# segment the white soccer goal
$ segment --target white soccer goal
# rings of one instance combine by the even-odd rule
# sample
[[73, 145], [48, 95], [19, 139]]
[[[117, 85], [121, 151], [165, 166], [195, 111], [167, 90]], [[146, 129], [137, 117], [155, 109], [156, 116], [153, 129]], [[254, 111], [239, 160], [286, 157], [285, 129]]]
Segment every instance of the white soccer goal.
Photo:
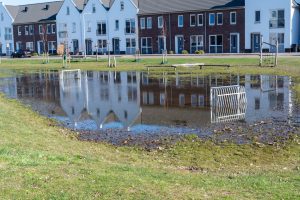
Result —
[[[261, 66], [265, 66], [276, 67], [278, 64], [278, 40], [275, 41], [275, 44], [268, 43], [263, 41], [263, 37], [261, 37], [260, 52], [260, 61], [259, 65]], [[264, 49], [269, 49], [269, 51], [268, 52], [264, 52], [263, 48]]]
[[234, 86], [212, 87], [211, 90], [210, 103], [211, 101], [211, 122], [213, 123], [228, 122], [233, 121], [244, 120], [246, 115], [247, 103], [246, 91], [244, 86], [234, 85]]

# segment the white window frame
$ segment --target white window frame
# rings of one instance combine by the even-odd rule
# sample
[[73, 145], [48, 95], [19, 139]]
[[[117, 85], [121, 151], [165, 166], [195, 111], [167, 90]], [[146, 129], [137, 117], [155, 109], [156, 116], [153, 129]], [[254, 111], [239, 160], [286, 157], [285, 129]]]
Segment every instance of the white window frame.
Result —
[[[195, 27], [197, 24], [197, 19], [196, 14], [190, 14], [190, 27]], [[192, 17], [196, 18], [195, 19], [195, 23], [193, 25], [192, 22]]]
[[[178, 27], [181, 28], [184, 26], [184, 16], [182, 15], [178, 15], [177, 22], [178, 20]], [[182, 18], [182, 24], [180, 24], [180, 20], [178, 19]]]
[[21, 26], [18, 26], [18, 36], [21, 36], [22, 34], [21, 30]]
[[[52, 24], [51, 26], [52, 30], [52, 34], [55, 34], [56, 32], [56, 24]], [[55, 31], [54, 32], [54, 30], [55, 30]]]
[[34, 46], [33, 42], [26, 42], [26, 50], [34, 51]]
[[146, 27], [146, 22], [144, 17], [142, 18], [140, 18], [140, 25], [141, 29], [145, 29]]
[[40, 24], [39, 27], [39, 34], [44, 34], [43, 29], [43, 25]]
[[26, 25], [25, 28], [25, 35], [29, 35], [29, 26]]
[[[204, 18], [203, 14], [198, 14], [197, 17], [197, 25], [199, 26], [203, 26], [204, 22]], [[202, 24], [200, 24], [199, 16], [202, 16]]]
[[[48, 41], [48, 50], [49, 54], [51, 50], [52, 55], [54, 52], [55, 50], [56, 52], [56, 41]], [[50, 49], [50, 45], [52, 48]]]
[[[147, 17], [147, 26], [146, 24], [147, 29], [152, 29], [153, 24], [152, 21], [152, 17]], [[149, 24], [149, 22], [150, 22], [150, 23]], [[151, 25], [151, 26], [150, 27], [150, 25]]]
[[[146, 54], [152, 53], [153, 51], [153, 44], [152, 37], [141, 37], [141, 51], [143, 54], [143, 49], [146, 49]], [[151, 46], [147, 46], [150, 45], [148, 43], [148, 39], [152, 40], [151, 41]], [[146, 40], [146, 46], [143, 46], [143, 40]], [[150, 50], [151, 50], [151, 52], [147, 51]]]
[[163, 28], [164, 21], [163, 16], [158, 16], [158, 28]]
[[[97, 24], [97, 29], [96, 34], [99, 35], [107, 35], [108, 30], [107, 29], [107, 25], [106, 21], [98, 21]], [[101, 30], [99, 33], [99, 28], [98, 30], [99, 24], [101, 26]], [[105, 33], [104, 33], [103, 29], [104, 31], [103, 26], [104, 24], [105, 26]]]
[[52, 33], [52, 29], [51, 31], [52, 27], [51, 24], [46, 24], [46, 28], [47, 26], [46, 31], [46, 32], [48, 35]]
[[28, 27], [29, 35], [34, 35], [34, 26], [33, 25], [29, 25]]
[[[212, 53], [211, 50], [211, 46], [214, 46], [216, 48], [216, 52], [213, 53], [218, 53], [217, 50], [218, 50], [218, 46], [222, 46], [222, 50], [221, 53], [223, 53], [224, 45], [224, 36], [222, 34], [219, 34], [215, 35], [209, 35], [209, 52]], [[218, 36], [222, 36], [222, 45], [218, 45], [217, 43], [218, 41], [217, 40]], [[215, 37], [216, 44], [215, 45], [211, 45], [211, 38], [212, 36]]]
[[[237, 13], [235, 10], [234, 12], [230, 12], [230, 24], [232, 25], [236, 25], [237, 23]], [[233, 17], [232, 19], [232, 14], [235, 14], [235, 21], [234, 22], [232, 21]]]
[[[204, 50], [204, 35], [191, 35], [190, 38], [190, 53], [194, 52], [192, 50], [192, 49], [194, 46], [192, 48], [192, 42], [191, 44], [192, 38], [192, 37], [196, 37], [196, 47], [195, 45], [196, 51], [199, 50]], [[199, 38], [203, 38], [200, 40], [202, 40], [202, 44], [198, 45], [199, 41]]]
[[[216, 14], [214, 13], [209, 13], [209, 24], [210, 26], [214, 26], [216, 22]], [[211, 16], [214, 16], [214, 21], [212, 24], [211, 21]]]
[[[217, 25], [223, 25], [223, 18], [224, 16], [222, 12], [218, 12], [220, 13], [217, 13]], [[220, 24], [219, 22], [219, 15], [220, 15], [222, 16], [221, 20], [222, 18], [222, 22]]]

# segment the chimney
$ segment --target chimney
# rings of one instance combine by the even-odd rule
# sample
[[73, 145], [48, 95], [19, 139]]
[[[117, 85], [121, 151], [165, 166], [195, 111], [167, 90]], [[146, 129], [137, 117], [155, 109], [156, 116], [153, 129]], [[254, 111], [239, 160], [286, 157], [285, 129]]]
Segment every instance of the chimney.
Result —
[[28, 11], [28, 7], [26, 7], [28, 6], [24, 7], [24, 12], [27, 12]]
[[44, 10], [48, 10], [49, 9], [49, 5], [47, 4], [44, 9]]

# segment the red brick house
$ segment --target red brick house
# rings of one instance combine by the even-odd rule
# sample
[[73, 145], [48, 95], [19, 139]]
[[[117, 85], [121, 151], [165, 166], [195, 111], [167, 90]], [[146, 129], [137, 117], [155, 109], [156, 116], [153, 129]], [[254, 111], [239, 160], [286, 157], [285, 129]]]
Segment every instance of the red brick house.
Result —
[[22, 49], [23, 50], [29, 50], [36, 53], [41, 54], [45, 52], [49, 52], [51, 54], [55, 54], [57, 47], [56, 21], [56, 15], [61, 6], [63, 2], [61, 1], [57, 1], [53, 2], [49, 2], [33, 4], [23, 5], [19, 6], [19, 10], [13, 25], [14, 44], [16, 50]]
[[200, 0], [188, 0], [184, 1], [176, 0], [140, 0], [139, 5], [140, 10], [138, 15], [139, 25], [139, 47], [142, 54], [155, 54], [160, 53], [165, 50], [180, 54], [184, 50], [193, 53], [198, 50], [202, 50], [208, 53], [237, 53], [244, 52], [245, 46], [244, 42], [245, 32], [245, 5], [244, 0], [212, 0], [208, 1]]

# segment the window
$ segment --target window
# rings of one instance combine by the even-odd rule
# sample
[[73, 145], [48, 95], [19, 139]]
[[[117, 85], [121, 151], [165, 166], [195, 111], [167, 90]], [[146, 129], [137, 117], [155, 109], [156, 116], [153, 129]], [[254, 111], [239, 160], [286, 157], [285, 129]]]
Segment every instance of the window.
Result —
[[34, 34], [34, 30], [33, 25], [29, 25], [29, 35], [33, 35]]
[[67, 7], [66, 10], [66, 15], [70, 15], [70, 7]]
[[119, 20], [115, 20], [115, 30], [118, 31], [119, 29]]
[[120, 10], [123, 11], [124, 9], [124, 2], [122, 0], [120, 3]]
[[102, 39], [98, 40], [98, 53], [102, 54], [106, 54], [107, 52], [107, 40], [100, 40]]
[[4, 21], [4, 15], [5, 14], [1, 13], [1, 21]]
[[222, 25], [223, 23], [223, 13], [217, 13], [217, 25]]
[[160, 93], [160, 105], [165, 105], [166, 101], [165, 100], [165, 93]]
[[255, 11], [255, 23], [260, 23], [261, 19], [261, 12], [259, 11]]
[[18, 26], [18, 35], [21, 36], [22, 34], [21, 30], [21, 26]]
[[143, 92], [143, 104], [146, 105], [154, 105], [154, 93], [152, 92]]
[[184, 94], [180, 94], [179, 97], [179, 106], [185, 106], [185, 95]]
[[92, 28], [91, 21], [88, 21], [87, 24], [87, 32], [91, 32], [92, 30]]
[[191, 15], [190, 16], [190, 26], [192, 27], [196, 26], [196, 16], [197, 15], [193, 14]]
[[125, 33], [128, 34], [134, 34], [135, 32], [135, 19], [129, 19], [125, 21]]
[[49, 41], [48, 44], [48, 52], [51, 54], [55, 54], [56, 52], [56, 42], [54, 41]]
[[135, 38], [126, 38], [126, 54], [134, 54], [135, 52], [136, 47], [136, 43]]
[[152, 38], [150, 37], [142, 37], [141, 40], [141, 50], [142, 54], [152, 54]]
[[51, 24], [47, 24], [47, 34], [51, 34], [52, 30], [51, 32]]
[[272, 28], [284, 28], [285, 26], [285, 14], [284, 10], [272, 10], [271, 12], [270, 23], [269, 27]]
[[209, 41], [210, 47], [210, 53], [222, 53], [223, 51], [223, 36], [221, 35], [210, 35], [209, 39], [211, 40]]
[[[5, 40], [12, 40], [12, 29], [8, 27], [5, 27], [5, 36], [4, 34]], [[1, 32], [0, 34], [1, 36]]]
[[203, 14], [198, 14], [198, 26], [203, 26]]
[[96, 13], [96, 8], [95, 4], [92, 4], [92, 13]]
[[178, 27], [183, 27], [183, 15], [178, 15]]
[[209, 16], [209, 25], [213, 26], [214, 24], [215, 26], [215, 14], [214, 13], [210, 13]]
[[29, 35], [29, 27], [27, 26], [25, 26], [25, 35]]
[[97, 35], [106, 35], [106, 22], [104, 21], [100, 22], [97, 24]]
[[52, 33], [55, 34], [56, 32], [56, 25], [54, 24], [50, 25], [52, 26]]
[[203, 35], [192, 35], [190, 38], [190, 53], [194, 53], [199, 50], [203, 50], [204, 46], [203, 37]]
[[163, 22], [164, 24], [163, 20], [163, 16], [159, 16], [158, 19], [158, 28], [163, 28]]
[[43, 30], [43, 25], [39, 25], [39, 34], [43, 34], [44, 33]]
[[199, 107], [204, 107], [205, 105], [205, 100], [204, 95], [199, 95], [198, 97], [199, 101], [199, 103], [198, 101], [199, 105], [198, 103]]
[[141, 29], [145, 29], [145, 18], [140, 18], [140, 25]]
[[72, 24], [72, 33], [76, 33], [76, 23], [74, 21]]
[[33, 51], [34, 50], [33, 47], [33, 42], [26, 42], [26, 50]]
[[152, 17], [147, 17], [147, 29], [152, 29]]
[[234, 25], [234, 23], [235, 25], [237, 21], [236, 18], [237, 20], [236, 16], [236, 12], [231, 12], [230, 15], [230, 24]]

